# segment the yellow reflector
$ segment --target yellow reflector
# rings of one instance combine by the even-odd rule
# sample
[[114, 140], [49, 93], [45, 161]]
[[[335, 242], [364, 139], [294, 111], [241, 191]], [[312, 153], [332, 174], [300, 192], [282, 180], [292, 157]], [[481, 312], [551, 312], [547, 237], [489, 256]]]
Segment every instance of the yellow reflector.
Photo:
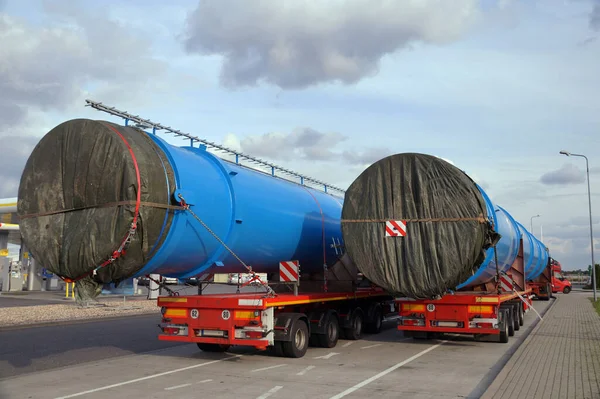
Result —
[[423, 304], [402, 304], [402, 309], [403, 311], [407, 311], [424, 312], [425, 310], [425, 305]]
[[254, 311], [235, 311], [234, 314], [234, 319], [243, 320], [248, 320], [256, 318]]
[[187, 303], [187, 298], [168, 297], [161, 297], [157, 300], [159, 300], [159, 303], [169, 302], [172, 303]]
[[476, 302], [485, 303], [498, 303], [499, 301], [498, 297], [477, 297], [476, 300]]
[[165, 311], [164, 317], [168, 318], [169, 317], [186, 317], [187, 315], [187, 310], [185, 309], [179, 309], [171, 308], [167, 308], [166, 313]]
[[469, 306], [468, 307], [468, 312], [471, 313], [484, 314], [488, 314], [493, 313], [493, 306], [484, 305], [480, 306], [475, 305], [471, 305]]

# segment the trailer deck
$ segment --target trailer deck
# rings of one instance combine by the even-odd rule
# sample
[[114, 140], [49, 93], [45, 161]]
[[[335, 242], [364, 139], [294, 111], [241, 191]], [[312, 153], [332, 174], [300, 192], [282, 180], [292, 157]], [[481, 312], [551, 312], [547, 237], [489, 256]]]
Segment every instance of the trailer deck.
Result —
[[394, 299], [381, 289], [370, 287], [348, 292], [308, 293], [268, 295], [264, 293], [248, 294], [241, 293], [225, 294], [210, 294], [176, 297], [159, 297], [157, 303], [163, 315], [159, 340], [197, 343], [198, 347], [205, 351], [226, 351], [231, 345], [251, 346], [263, 351], [272, 346], [281, 354], [290, 357], [303, 357], [310, 341], [314, 346], [334, 347], [340, 337], [351, 339], [359, 339], [362, 335], [363, 330], [376, 333], [380, 331], [382, 323], [386, 317], [392, 314], [396, 317]]

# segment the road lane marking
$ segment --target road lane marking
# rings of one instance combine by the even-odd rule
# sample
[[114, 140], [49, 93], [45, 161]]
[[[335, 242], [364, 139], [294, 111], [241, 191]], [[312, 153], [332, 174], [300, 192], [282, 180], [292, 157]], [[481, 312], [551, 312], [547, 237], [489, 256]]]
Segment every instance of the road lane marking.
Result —
[[193, 385], [190, 383], [186, 383], [188, 384], [184, 384], [168, 387], [163, 389], [168, 390], [173, 390], [189, 386]]
[[314, 359], [329, 359], [334, 356], [337, 355], [339, 355], [339, 353], [333, 352], [329, 353], [329, 354], [317, 357], [314, 357]]
[[288, 365], [286, 364], [278, 364], [280, 365], [276, 365], [262, 368], [252, 370], [251, 372], [258, 372], [272, 369], [282, 367]]
[[359, 349], [368, 349], [380, 346], [383, 344], [373, 344], [375, 345], [364, 346], [366, 347], [362, 347]]
[[448, 341], [441, 341], [440, 343], [430, 347], [403, 361], [389, 368], [370, 378], [365, 380], [342, 392], [341, 393], [331, 397], [330, 399], [340, 399], [354, 392], [376, 380], [411, 362], [416, 359], [437, 348]]
[[309, 366], [304, 369], [296, 374], [296, 375], [301, 376], [305, 374], [307, 372], [315, 368], [315, 366], [311, 366], [313, 365]]
[[267, 398], [278, 391], [284, 387], [282, 386], [275, 386], [275, 387], [258, 397], [255, 399], [265, 399]]
[[244, 355], [235, 355], [226, 358], [202, 363], [186, 367], [168, 371], [148, 376], [126, 381], [81, 392], [69, 395], [56, 398], [54, 399], [67, 399], [75, 397], [82, 396], [87, 394], [94, 393], [138, 382], [160, 377], [163, 376], [197, 368], [225, 361], [243, 356]]
[[210, 379], [205, 379], [207, 380], [203, 380], [196, 383], [199, 384], [201, 384], [209, 382], [211, 382], [214, 380]]
[[354, 342], [355, 341], [350, 341], [346, 343], [341, 347], [345, 347], [344, 348], [349, 346], [353, 344]]

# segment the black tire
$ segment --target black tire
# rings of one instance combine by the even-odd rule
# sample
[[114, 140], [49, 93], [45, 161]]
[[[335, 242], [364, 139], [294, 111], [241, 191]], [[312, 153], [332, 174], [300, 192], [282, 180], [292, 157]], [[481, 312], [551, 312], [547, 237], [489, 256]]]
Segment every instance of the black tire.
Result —
[[516, 303], [512, 305], [513, 323], [513, 327], [514, 331], [519, 331], [521, 326], [519, 322], [519, 303]]
[[349, 340], [357, 340], [362, 337], [363, 325], [364, 318], [363, 313], [361, 309], [356, 309], [353, 313], [350, 321], [351, 327], [344, 329], [344, 337]]
[[318, 334], [320, 346], [326, 348], [332, 348], [336, 346], [340, 335], [340, 329], [338, 319], [334, 315], [330, 315], [326, 322], [325, 327], [325, 334]]
[[198, 348], [203, 351], [206, 352], [225, 352], [229, 349], [231, 345], [218, 344], [206, 343], [197, 343]]
[[502, 316], [502, 318], [499, 324], [500, 331], [499, 338], [499, 342], [502, 343], [507, 343], [509, 339], [508, 313], [506, 309], [502, 309], [504, 310], [501, 310]]
[[520, 302], [518, 305], [518, 317], [519, 325], [522, 326], [524, 325], [524, 314], [523, 303]]
[[279, 357], [283, 357], [284, 355], [283, 346], [283, 342], [281, 341], [275, 341], [274, 343], [273, 352], [275, 356]]
[[372, 321], [366, 324], [366, 329], [365, 327], [366, 332], [370, 333], [371, 334], [377, 334], [381, 332], [383, 322], [382, 318], [383, 318], [381, 306], [377, 305], [374, 310], [373, 319]]
[[567, 286], [563, 289], [563, 293], [565, 294], [569, 294], [571, 291], [571, 287]]
[[297, 319], [294, 323], [291, 330], [291, 341], [287, 342], [282, 342], [282, 346], [283, 352], [286, 357], [295, 358], [300, 358], [304, 356], [308, 348], [309, 338], [308, 327], [306, 323], [301, 319]]
[[509, 307], [505, 309], [508, 317], [507, 320], [508, 328], [508, 332], [509, 336], [514, 336], [515, 332], [514, 327], [514, 323], [513, 316], [512, 307]]

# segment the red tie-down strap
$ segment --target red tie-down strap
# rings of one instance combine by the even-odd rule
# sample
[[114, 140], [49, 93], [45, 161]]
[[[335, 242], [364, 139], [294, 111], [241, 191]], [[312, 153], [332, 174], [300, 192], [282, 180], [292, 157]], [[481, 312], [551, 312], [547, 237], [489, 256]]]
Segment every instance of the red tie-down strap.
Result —
[[72, 283], [91, 275], [95, 275], [99, 269], [103, 268], [111, 264], [120, 257], [126, 254], [125, 247], [131, 240], [136, 231], [141, 201], [141, 180], [139, 168], [136, 156], [128, 141], [126, 139], [120, 132], [111, 125], [104, 124], [110, 129], [119, 136], [128, 149], [130, 154], [136, 171], [137, 189], [137, 194], [135, 206], [134, 217], [129, 230], [117, 250], [114, 251], [108, 259], [101, 264], [90, 271], [72, 279], [67, 277], [59, 276], [64, 282]]

